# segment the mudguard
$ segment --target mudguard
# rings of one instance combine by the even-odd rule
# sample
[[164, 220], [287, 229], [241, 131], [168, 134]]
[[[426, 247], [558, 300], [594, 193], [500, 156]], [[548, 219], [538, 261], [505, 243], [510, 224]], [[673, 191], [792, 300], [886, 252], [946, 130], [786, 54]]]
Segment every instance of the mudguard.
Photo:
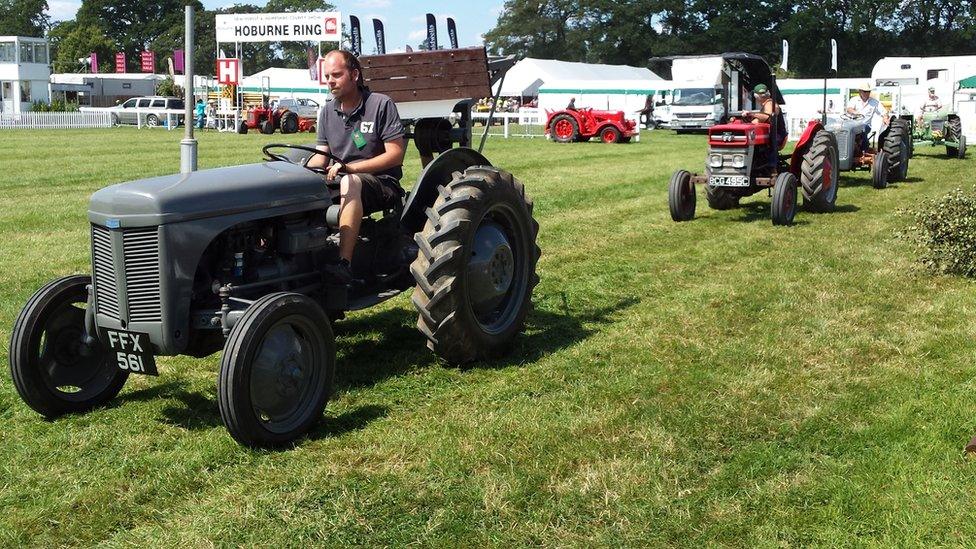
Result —
[[427, 218], [425, 213], [427, 208], [432, 206], [438, 195], [437, 188], [450, 182], [454, 172], [462, 172], [471, 166], [491, 166], [490, 162], [482, 155], [473, 149], [462, 147], [450, 149], [439, 155], [422, 171], [408, 197], [401, 218], [401, 224], [403, 228], [411, 233], [416, 233], [422, 230]]
[[815, 135], [824, 127], [819, 120], [811, 120], [798, 141], [791, 156], [790, 167], [790, 172], [799, 178], [803, 156], [809, 148]]

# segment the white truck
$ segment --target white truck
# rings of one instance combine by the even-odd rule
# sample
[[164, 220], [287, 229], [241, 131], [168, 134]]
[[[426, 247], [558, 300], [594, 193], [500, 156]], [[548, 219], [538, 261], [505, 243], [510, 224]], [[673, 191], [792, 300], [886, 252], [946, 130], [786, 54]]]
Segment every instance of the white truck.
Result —
[[655, 119], [659, 126], [673, 129], [678, 132], [702, 130], [724, 121], [726, 114], [726, 100], [724, 96], [723, 65], [722, 57], [708, 57], [676, 58], [671, 62], [672, 76], [670, 100], [666, 101], [666, 105], [655, 110]]

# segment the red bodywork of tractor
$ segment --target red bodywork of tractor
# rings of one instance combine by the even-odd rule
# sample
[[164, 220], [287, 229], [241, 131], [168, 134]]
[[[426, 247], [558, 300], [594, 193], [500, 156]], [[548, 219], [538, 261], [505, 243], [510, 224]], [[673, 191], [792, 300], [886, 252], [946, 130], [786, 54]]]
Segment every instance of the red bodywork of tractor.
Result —
[[606, 111], [584, 108], [575, 110], [547, 111], [546, 134], [555, 141], [563, 143], [577, 141], [585, 141], [595, 136], [605, 143], [628, 143], [635, 134], [636, 121], [626, 119], [622, 111]]

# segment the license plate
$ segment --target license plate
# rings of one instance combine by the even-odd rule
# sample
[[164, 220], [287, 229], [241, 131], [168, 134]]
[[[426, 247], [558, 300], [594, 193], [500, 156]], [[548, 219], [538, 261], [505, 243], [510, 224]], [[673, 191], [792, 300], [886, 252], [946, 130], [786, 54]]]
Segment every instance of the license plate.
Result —
[[686, 121], [682, 123], [686, 126], [695, 127], [701, 126], [699, 125], [703, 124], [699, 121]]
[[747, 176], [710, 176], [709, 181], [710, 186], [741, 187], [749, 187], [749, 182]]
[[112, 353], [112, 359], [120, 369], [138, 374], [158, 376], [157, 370], [151, 348], [148, 334], [111, 329], [103, 329], [102, 342], [108, 345]]

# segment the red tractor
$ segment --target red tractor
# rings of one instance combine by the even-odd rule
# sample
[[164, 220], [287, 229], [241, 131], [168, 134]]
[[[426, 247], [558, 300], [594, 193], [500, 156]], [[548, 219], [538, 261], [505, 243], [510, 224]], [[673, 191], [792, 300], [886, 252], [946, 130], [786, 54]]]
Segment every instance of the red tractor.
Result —
[[546, 133], [556, 142], [565, 143], [577, 141], [586, 141], [595, 136], [605, 143], [628, 143], [635, 133], [636, 122], [625, 119], [623, 111], [606, 111], [583, 108], [581, 109], [569, 109], [547, 112]]
[[244, 134], [250, 129], [257, 129], [264, 134], [273, 134], [276, 129], [280, 129], [281, 133], [286, 134], [309, 131], [314, 131], [315, 120], [301, 117], [295, 112], [287, 108], [278, 107], [274, 109], [259, 106], [247, 109], [245, 118], [240, 124], [238, 132]]
[[[674, 221], [689, 221], [695, 216], [695, 183], [704, 183], [707, 202], [711, 208], [721, 210], [737, 207], [740, 199], [768, 189], [772, 196], [771, 213], [773, 225], [791, 225], [796, 212], [798, 192], [802, 192], [805, 206], [812, 211], [825, 212], [833, 210], [837, 194], [839, 162], [836, 137], [818, 121], [811, 121], [790, 155], [779, 155], [786, 142], [786, 125], [781, 114], [775, 115], [770, 122], [754, 123], [741, 110], [748, 105], [733, 104], [734, 109], [730, 109], [731, 122], [711, 127], [708, 132], [709, 148], [706, 159], [705, 173], [701, 175], [678, 169], [670, 180], [668, 193], [670, 213]], [[765, 84], [776, 102], [782, 106], [784, 101], [767, 64], [761, 57], [750, 54], [735, 53], [722, 55], [730, 72], [730, 86], [735, 87], [728, 96], [737, 99], [745, 96], [742, 90], [752, 90], [757, 84]]]

